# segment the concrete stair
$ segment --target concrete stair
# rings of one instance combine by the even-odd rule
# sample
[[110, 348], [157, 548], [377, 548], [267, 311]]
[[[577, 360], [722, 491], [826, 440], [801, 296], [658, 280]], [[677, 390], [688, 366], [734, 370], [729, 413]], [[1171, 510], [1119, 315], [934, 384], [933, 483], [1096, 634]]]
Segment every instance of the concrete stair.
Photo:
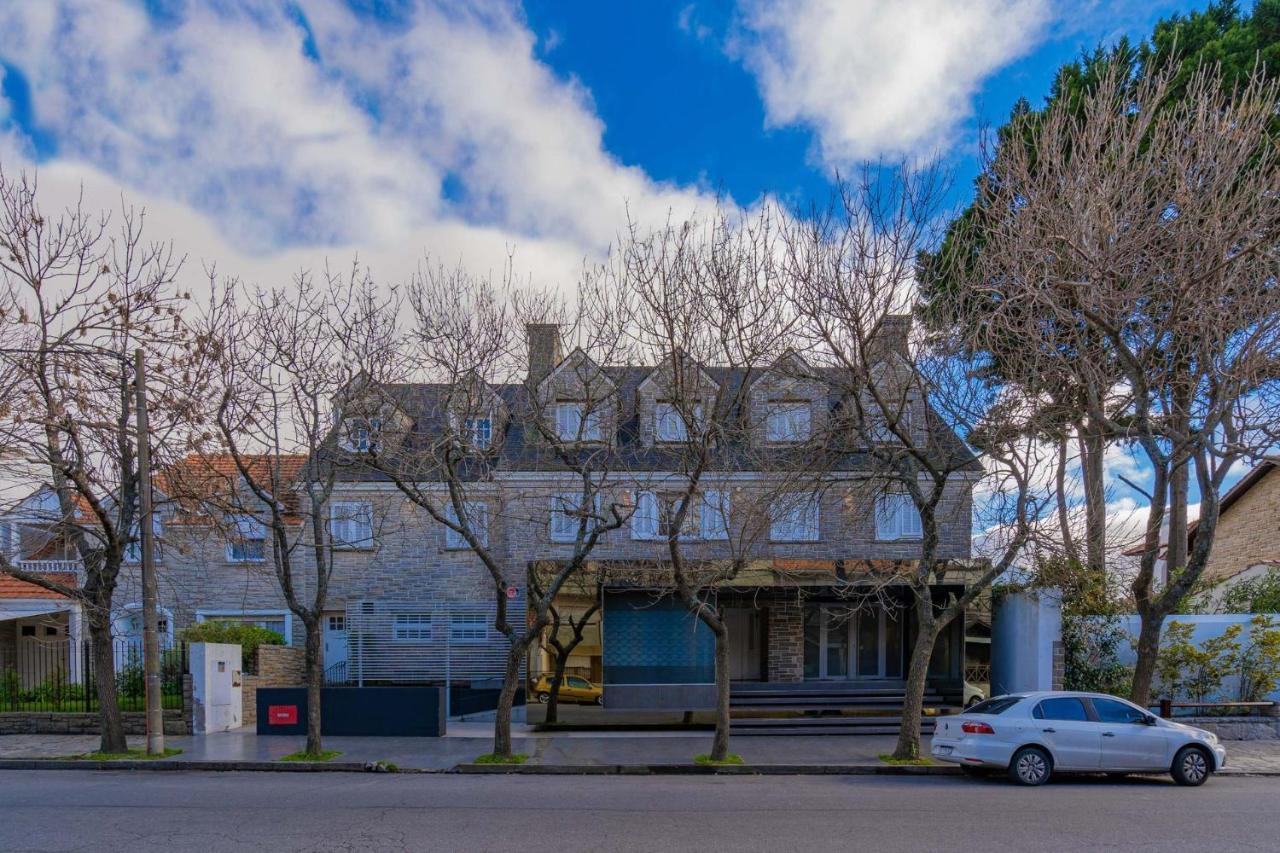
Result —
[[[804, 735], [880, 735], [897, 733], [905, 694], [902, 681], [878, 680], [867, 682], [808, 682], [799, 684], [743, 683], [733, 685], [730, 699], [733, 735], [799, 736]], [[932, 689], [925, 695], [925, 707], [943, 713], [958, 711], [942, 693]], [[934, 718], [927, 715], [921, 722], [922, 734], [932, 734]]]

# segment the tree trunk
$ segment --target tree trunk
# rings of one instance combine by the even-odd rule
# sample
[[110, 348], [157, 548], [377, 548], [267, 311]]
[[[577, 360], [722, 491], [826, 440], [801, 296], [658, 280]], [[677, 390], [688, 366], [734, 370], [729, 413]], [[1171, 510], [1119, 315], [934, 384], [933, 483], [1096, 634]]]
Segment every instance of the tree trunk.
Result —
[[[894, 759], [913, 760], [920, 758], [920, 731], [929, 665], [941, 626], [931, 613], [928, 620], [922, 619], [914, 640], [909, 664], [898, 740], [893, 755]], [[933, 604], [929, 598], [927, 606], [931, 611]], [[928, 590], [923, 595], [930, 596]]]
[[560, 688], [563, 683], [565, 670], [567, 667], [568, 651], [563, 654], [557, 653], [544, 720], [545, 723], [554, 723], [558, 721], [558, 699]]
[[125, 753], [128, 747], [121, 713], [118, 702], [114, 654], [109, 615], [93, 615], [88, 622], [94, 661], [94, 670], [101, 728], [100, 752], [114, 754]]
[[1132, 702], [1145, 708], [1150, 704], [1151, 687], [1159, 651], [1159, 645], [1164, 615], [1161, 611], [1143, 609], [1136, 650], [1137, 654], [1130, 697]]
[[728, 755], [729, 749], [730, 705], [730, 685], [728, 632], [726, 622], [722, 618], [716, 620], [716, 624], [707, 623], [715, 635], [715, 668], [716, 706], [715, 727], [712, 746], [709, 756], [712, 761], [724, 761]]
[[525, 652], [524, 645], [513, 642], [508, 652], [503, 684], [499, 697], [495, 719], [493, 755], [503, 758], [509, 758], [512, 754], [511, 721], [514, 699], [518, 684], [520, 664]]
[[1101, 431], [1087, 422], [1081, 434], [1081, 468], [1085, 498], [1086, 520], [1086, 568], [1100, 576], [1104, 576], [1106, 569], [1106, 522], [1105, 485], [1103, 468], [1105, 445]]
[[1188, 507], [1190, 460], [1185, 459], [1171, 470], [1169, 485], [1168, 525], [1169, 529], [1165, 559], [1164, 586], [1174, 577], [1174, 573], [1185, 568], [1187, 563], [1188, 529]]
[[321, 700], [323, 679], [323, 647], [322, 622], [320, 617], [303, 621], [306, 629], [305, 646], [305, 675], [307, 690], [307, 731], [305, 752], [310, 755], [318, 755], [323, 751], [322, 734]]

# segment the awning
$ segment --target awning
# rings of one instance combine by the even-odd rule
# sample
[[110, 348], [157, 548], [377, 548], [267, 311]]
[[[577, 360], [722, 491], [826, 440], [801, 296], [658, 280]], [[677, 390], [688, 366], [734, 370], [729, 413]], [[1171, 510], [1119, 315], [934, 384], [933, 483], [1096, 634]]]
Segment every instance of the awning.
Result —
[[72, 602], [66, 600], [46, 599], [0, 599], [0, 621], [30, 618], [60, 612], [69, 612], [74, 606]]

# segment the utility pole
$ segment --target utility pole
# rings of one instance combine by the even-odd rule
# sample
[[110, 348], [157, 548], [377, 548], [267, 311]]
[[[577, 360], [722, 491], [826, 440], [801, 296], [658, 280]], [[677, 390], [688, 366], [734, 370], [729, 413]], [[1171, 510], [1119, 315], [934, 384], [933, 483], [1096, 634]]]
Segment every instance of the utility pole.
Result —
[[158, 634], [157, 587], [155, 568], [155, 553], [149, 429], [146, 393], [144, 353], [140, 347], [135, 353], [135, 377], [138, 469], [140, 504], [140, 529], [143, 612], [143, 660], [145, 683], [147, 755], [162, 755], [165, 750]]

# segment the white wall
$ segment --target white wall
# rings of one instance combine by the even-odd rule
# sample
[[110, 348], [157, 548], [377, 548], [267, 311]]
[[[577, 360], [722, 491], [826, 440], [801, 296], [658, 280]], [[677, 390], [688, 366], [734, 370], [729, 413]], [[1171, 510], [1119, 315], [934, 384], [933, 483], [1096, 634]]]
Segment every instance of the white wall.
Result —
[[1061, 641], [1061, 594], [1055, 590], [1040, 590], [1005, 594], [994, 604], [992, 627], [992, 682], [990, 692], [992, 696], [1016, 692], [1054, 689], [1054, 649]]
[[[1197, 646], [1208, 640], [1223, 634], [1229, 626], [1238, 624], [1243, 626], [1242, 634], [1236, 639], [1243, 643], [1248, 641], [1249, 625], [1255, 614], [1209, 614], [1205, 615], [1175, 615], [1166, 618], [1162, 627], [1166, 630], [1170, 622], [1190, 623], [1194, 626], [1191, 639]], [[1136, 652], [1131, 641], [1136, 640], [1140, 626], [1140, 617], [1136, 615], [1120, 616], [1120, 627], [1131, 640], [1121, 642], [1117, 649], [1117, 656], [1121, 663], [1131, 667], [1136, 661]], [[1222, 695], [1226, 699], [1235, 698], [1237, 678], [1229, 677], [1223, 681]], [[1272, 701], [1280, 701], [1280, 689], [1266, 697]], [[1268, 614], [1279, 626], [1280, 614]]]

